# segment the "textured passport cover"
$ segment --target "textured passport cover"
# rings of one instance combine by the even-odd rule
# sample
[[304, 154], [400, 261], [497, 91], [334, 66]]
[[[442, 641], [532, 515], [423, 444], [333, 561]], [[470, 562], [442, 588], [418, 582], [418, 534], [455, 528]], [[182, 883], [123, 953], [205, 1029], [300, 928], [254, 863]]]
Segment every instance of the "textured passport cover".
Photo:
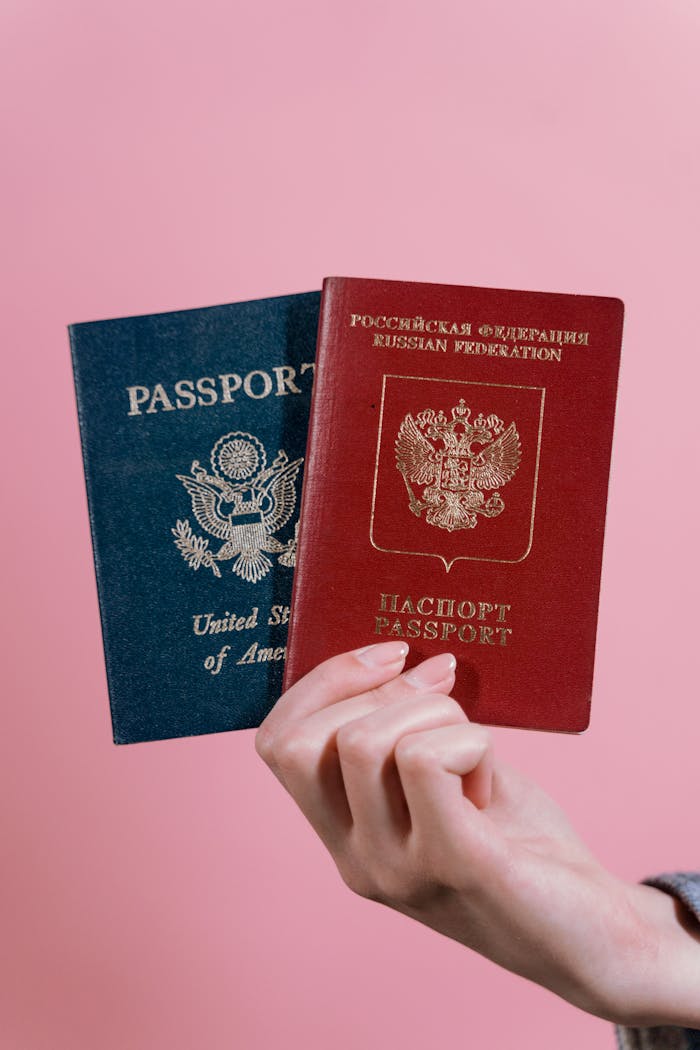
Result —
[[115, 743], [127, 743], [257, 726], [280, 694], [294, 563], [303, 457], [306, 442], [320, 294], [315, 292], [214, 307], [73, 325], [70, 334], [106, 664]]
[[485, 723], [564, 731], [582, 731], [589, 719], [604, 524], [623, 313], [622, 302], [609, 298], [331, 277], [324, 285], [302, 513], [304, 523], [297, 564], [285, 685], [291, 684], [322, 658], [364, 644], [403, 637], [411, 646], [410, 664], [449, 648], [458, 658], [455, 694], [471, 719]]

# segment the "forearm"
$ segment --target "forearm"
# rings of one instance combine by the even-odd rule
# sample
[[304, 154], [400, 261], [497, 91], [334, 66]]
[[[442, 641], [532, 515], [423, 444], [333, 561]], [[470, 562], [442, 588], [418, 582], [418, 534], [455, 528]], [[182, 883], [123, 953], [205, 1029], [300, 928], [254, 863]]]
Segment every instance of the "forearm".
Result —
[[640, 957], [629, 975], [622, 975], [612, 1020], [629, 1027], [654, 1027], [666, 1025], [700, 1029], [700, 924], [675, 897], [651, 886], [634, 884], [628, 888], [633, 906], [648, 925], [654, 948], [646, 957]]

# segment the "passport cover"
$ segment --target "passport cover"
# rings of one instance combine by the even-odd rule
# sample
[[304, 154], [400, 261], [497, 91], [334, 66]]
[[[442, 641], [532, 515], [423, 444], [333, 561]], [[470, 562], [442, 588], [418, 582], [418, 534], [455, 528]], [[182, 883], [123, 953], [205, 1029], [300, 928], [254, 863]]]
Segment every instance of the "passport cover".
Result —
[[258, 726], [281, 690], [298, 522], [299, 500], [313, 373], [320, 293], [314, 292], [227, 305], [69, 326], [114, 738], [119, 744]]
[[329, 655], [373, 642], [401, 638], [411, 645], [408, 667], [440, 651], [451, 650], [459, 660], [454, 694], [474, 722], [549, 730], [583, 731], [589, 720], [604, 524], [624, 304], [612, 298], [333, 277], [324, 283], [302, 511], [304, 526], [298, 554], [285, 688]]

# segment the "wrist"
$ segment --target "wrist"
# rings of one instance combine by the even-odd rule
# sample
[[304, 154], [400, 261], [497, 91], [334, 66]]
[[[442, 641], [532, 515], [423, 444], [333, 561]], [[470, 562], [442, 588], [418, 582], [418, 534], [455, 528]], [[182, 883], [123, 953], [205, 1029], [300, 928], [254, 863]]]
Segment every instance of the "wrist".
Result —
[[677, 898], [654, 887], [641, 884], [628, 884], [625, 890], [632, 909], [639, 917], [641, 929], [645, 931], [643, 939], [644, 948], [634, 954], [629, 972], [620, 974], [619, 987], [611, 1012], [616, 1023], [632, 1027], [654, 1027], [666, 1025], [700, 1029], [700, 924]]

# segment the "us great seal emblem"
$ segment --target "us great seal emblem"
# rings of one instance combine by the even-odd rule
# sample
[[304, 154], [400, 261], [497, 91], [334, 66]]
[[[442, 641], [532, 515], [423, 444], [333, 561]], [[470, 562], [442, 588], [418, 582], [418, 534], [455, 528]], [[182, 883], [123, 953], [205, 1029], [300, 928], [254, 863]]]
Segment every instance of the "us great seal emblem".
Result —
[[296, 482], [304, 458], [290, 461], [285, 451], [280, 449], [269, 468], [265, 448], [258, 438], [248, 432], [234, 431], [222, 435], [211, 450], [210, 460], [213, 473], [209, 473], [197, 460], [193, 461], [189, 475], [176, 475], [191, 498], [192, 512], [200, 526], [214, 538], [224, 542], [217, 552], [211, 549], [208, 538], [194, 533], [187, 519], [179, 520], [171, 531], [176, 545], [189, 567], [196, 570], [202, 565], [211, 569], [216, 577], [222, 576], [218, 563], [230, 560], [232, 571], [248, 582], [255, 583], [267, 575], [273, 564], [269, 554], [277, 554], [279, 563], [291, 567], [295, 565], [296, 535], [285, 544], [273, 536], [288, 523], [294, 514], [297, 499]]

